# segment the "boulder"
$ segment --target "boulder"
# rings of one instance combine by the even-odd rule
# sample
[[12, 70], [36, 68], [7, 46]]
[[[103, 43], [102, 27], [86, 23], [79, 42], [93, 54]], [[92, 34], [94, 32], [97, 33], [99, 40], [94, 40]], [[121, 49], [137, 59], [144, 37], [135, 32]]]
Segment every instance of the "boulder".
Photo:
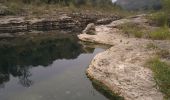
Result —
[[93, 23], [89, 23], [91, 24], [88, 24], [86, 28], [83, 30], [83, 34], [86, 34], [95, 35], [95, 30], [96, 32], [95, 28], [95, 24]]

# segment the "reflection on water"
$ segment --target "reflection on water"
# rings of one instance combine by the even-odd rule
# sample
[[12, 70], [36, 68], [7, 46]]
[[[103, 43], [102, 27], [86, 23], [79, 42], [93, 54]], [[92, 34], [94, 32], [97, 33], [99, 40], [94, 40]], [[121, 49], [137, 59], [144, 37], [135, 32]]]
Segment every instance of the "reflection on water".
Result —
[[157, 10], [161, 8], [161, 0], [117, 0], [116, 4], [120, 6], [124, 9], [129, 10], [144, 10], [153, 9]]
[[0, 96], [2, 100], [108, 100], [102, 93], [96, 91], [91, 83], [85, 74], [85, 71], [92, 58], [98, 53], [104, 51], [104, 49], [100, 49], [98, 45], [87, 45], [78, 41], [77, 38], [61, 38], [59, 39], [54, 39], [53, 41], [49, 40], [42, 41], [38, 43], [32, 44], [34, 43], [18, 46], [0, 46]]
[[30, 78], [27, 78], [31, 76], [31, 74], [29, 71], [29, 67], [41, 65], [45, 67], [48, 67], [48, 65], [52, 64], [53, 61], [59, 59], [75, 59], [79, 55], [84, 52], [81, 45], [77, 43], [77, 41], [73, 39], [74, 40], [72, 40], [68, 38], [63, 38], [65, 39], [58, 39], [50, 43], [48, 41], [44, 42], [43, 40], [40, 44], [41, 45], [36, 45], [20, 47], [6, 47], [8, 48], [1, 47], [0, 50], [0, 84], [2, 84], [9, 81], [10, 75], [11, 75], [14, 77], [18, 77], [20, 80], [20, 82], [23, 86], [28, 87], [32, 84], [31, 80], [28, 79]]

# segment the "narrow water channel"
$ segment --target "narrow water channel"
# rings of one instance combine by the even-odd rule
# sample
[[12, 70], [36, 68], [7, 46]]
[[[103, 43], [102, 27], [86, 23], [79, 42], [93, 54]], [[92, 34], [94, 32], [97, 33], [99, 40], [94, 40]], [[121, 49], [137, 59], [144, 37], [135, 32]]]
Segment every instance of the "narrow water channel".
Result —
[[94, 88], [90, 80], [86, 77], [85, 71], [93, 58], [96, 54], [105, 50], [104, 48], [97, 47], [93, 46], [85, 45], [73, 38], [61, 38], [51, 42], [42, 42], [38, 45], [34, 45], [23, 47], [10, 47], [0, 48], [0, 100], [108, 100], [106, 97], [96, 90]]

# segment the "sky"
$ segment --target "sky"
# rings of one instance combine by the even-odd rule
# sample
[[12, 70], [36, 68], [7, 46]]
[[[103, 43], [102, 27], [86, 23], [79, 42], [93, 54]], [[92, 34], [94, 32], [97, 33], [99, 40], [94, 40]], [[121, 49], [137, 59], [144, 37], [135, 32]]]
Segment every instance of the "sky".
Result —
[[113, 4], [114, 3], [118, 0], [112, 0]]

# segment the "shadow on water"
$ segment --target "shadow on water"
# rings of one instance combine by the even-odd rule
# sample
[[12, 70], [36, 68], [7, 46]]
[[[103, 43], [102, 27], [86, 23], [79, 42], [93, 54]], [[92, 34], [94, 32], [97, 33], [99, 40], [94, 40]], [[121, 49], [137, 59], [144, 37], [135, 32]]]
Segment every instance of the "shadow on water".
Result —
[[92, 82], [93, 87], [99, 92], [103, 95], [110, 100], [124, 100], [124, 98], [120, 96], [117, 95], [119, 94], [116, 94], [109, 90], [108, 87], [107, 87], [103, 84], [95, 80], [91, 80]]
[[109, 100], [124, 100], [124, 98], [120, 96], [118, 95], [120, 94], [117, 94], [110, 90], [106, 85], [99, 81], [91, 77], [87, 74], [87, 78], [88, 76], [89, 80], [91, 80], [91, 81], [93, 88], [103, 95]]

